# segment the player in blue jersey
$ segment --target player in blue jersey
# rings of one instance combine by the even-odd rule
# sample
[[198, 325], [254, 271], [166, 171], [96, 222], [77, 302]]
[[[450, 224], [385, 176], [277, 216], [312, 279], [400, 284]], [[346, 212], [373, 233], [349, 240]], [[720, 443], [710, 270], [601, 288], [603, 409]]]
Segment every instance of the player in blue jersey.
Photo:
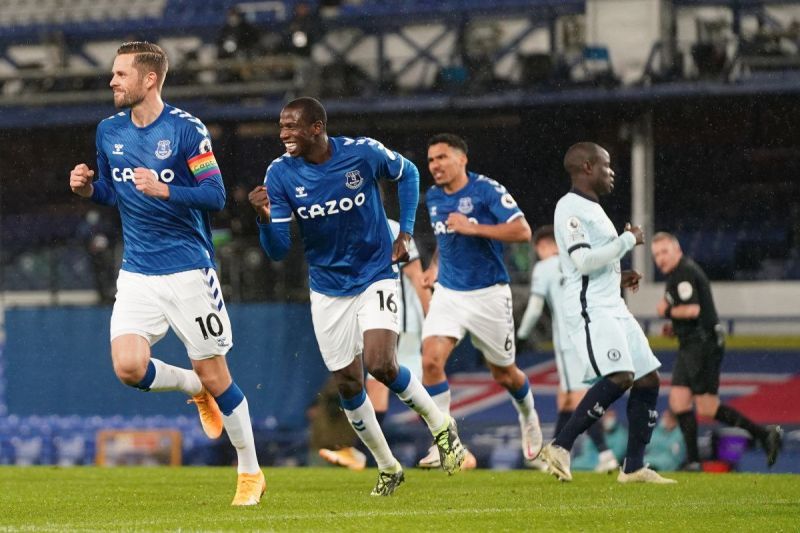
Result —
[[[431, 297], [431, 289], [423, 285], [424, 274], [417, 246], [413, 238], [408, 241], [409, 260], [398, 264], [400, 275], [398, 287], [398, 305], [399, 327], [397, 353], [397, 362], [407, 368], [420, 380], [422, 376], [421, 351], [421, 331], [424, 317], [428, 309]], [[322, 458], [333, 464], [356, 470], [363, 470], [366, 465], [366, 457], [363, 452], [352, 446], [339, 449], [320, 449], [319, 453]], [[389, 389], [368, 374], [366, 384], [367, 394], [375, 410], [378, 422], [382, 425], [389, 406]], [[388, 219], [393, 238], [399, 236], [400, 226], [396, 220]]]
[[[473, 343], [482, 353], [495, 381], [507, 390], [517, 411], [522, 434], [521, 444], [525, 461], [533, 461], [541, 451], [542, 437], [528, 378], [515, 364], [515, 346], [510, 281], [503, 259], [503, 242], [529, 242], [531, 235], [530, 227], [511, 194], [499, 183], [485, 176], [467, 171], [467, 145], [463, 139], [453, 134], [439, 134], [430, 139], [428, 145], [428, 165], [435, 183], [426, 194], [426, 203], [438, 247], [426, 274], [428, 285], [436, 283], [430, 309], [423, 327], [423, 383], [442, 411], [450, 413], [450, 391], [445, 372], [445, 364], [455, 346], [469, 331]], [[420, 461], [419, 467], [435, 466], [435, 456], [430, 453]]]
[[[561, 269], [553, 225], [539, 227], [533, 234], [533, 242], [538, 260], [533, 269], [528, 304], [517, 330], [517, 338], [526, 340], [541, 316], [545, 302], [550, 310], [552, 327], [552, 338], [556, 363], [559, 379], [559, 389], [557, 393], [557, 421], [554, 432], [556, 436], [567, 421], [589, 387], [583, 380], [585, 364], [572, 347], [565, 331], [562, 308], [564, 276]], [[615, 471], [619, 465], [613, 451], [608, 448], [601, 424], [593, 424], [587, 432], [599, 453], [595, 472], [608, 472]], [[544, 465], [540, 458], [534, 466]]]
[[[226, 194], [207, 131], [200, 119], [162, 102], [161, 91], [168, 68], [167, 55], [156, 45], [145, 42], [129, 42], [119, 48], [113, 65], [111, 85], [115, 106], [124, 110], [98, 124], [96, 137], [97, 173], [81, 162], [70, 173], [70, 187], [75, 194], [101, 204], [118, 207], [122, 223], [124, 250], [111, 322], [111, 354], [115, 373], [123, 383], [145, 391], [181, 390], [197, 405], [205, 432], [212, 438], [219, 437], [224, 427], [238, 454], [238, 482], [232, 505], [256, 505], [267, 487], [257, 460], [247, 400], [230, 375], [225, 356], [233, 344], [231, 327], [215, 269], [208, 212], [223, 209]], [[165, 335], [170, 326], [185, 345], [194, 370], [175, 367], [151, 356], [151, 346]]]
[[[408, 242], [412, 235], [419, 192], [419, 172], [412, 162], [370, 138], [327, 137], [327, 116], [323, 105], [313, 98], [303, 97], [288, 103], [280, 113], [280, 138], [287, 152], [269, 165], [264, 184], [250, 192], [250, 201], [259, 216], [260, 238], [263, 249], [272, 260], [282, 260], [291, 246], [289, 224], [294, 216], [299, 225], [309, 266], [311, 310], [315, 332], [324, 362], [337, 380], [343, 409], [359, 437], [375, 458], [379, 471], [379, 478], [372, 495], [390, 496], [404, 479], [403, 470], [389, 448], [376, 418], [374, 409], [365, 392], [363, 368], [422, 416], [433, 435], [440, 454], [443, 469], [451, 474], [458, 470], [465, 457], [454, 421], [439, 410], [416, 377], [405, 367], [396, 363], [396, 349], [398, 336], [397, 273], [392, 263], [408, 260]], [[393, 241], [381, 199], [378, 180], [382, 178], [397, 182], [400, 202], [400, 233]]]
[[[564, 166], [571, 179], [572, 188], [557, 204], [554, 215], [554, 225], [561, 266], [565, 278], [562, 303], [565, 329], [573, 347], [583, 360], [586, 371], [584, 379], [593, 383], [555, 439], [542, 450], [542, 459], [550, 466], [550, 472], [563, 481], [571, 481], [570, 451], [577, 437], [603, 416], [608, 407], [630, 389], [630, 395], [627, 405], [629, 432], [626, 454], [618, 479], [620, 483], [638, 482], [663, 484], [676, 482], [664, 478], [644, 464], [644, 453], [657, 421], [656, 403], [659, 391], [659, 362], [652, 352], [641, 328], [628, 309], [621, 295], [620, 287], [628, 284], [620, 269], [620, 259], [637, 245], [644, 243], [642, 228], [628, 224], [620, 236], [599, 203], [599, 197], [610, 193], [614, 187], [614, 176], [608, 151], [593, 143], [578, 143], [569, 148], [564, 159]], [[632, 288], [639, 280], [635, 276], [630, 281]]]

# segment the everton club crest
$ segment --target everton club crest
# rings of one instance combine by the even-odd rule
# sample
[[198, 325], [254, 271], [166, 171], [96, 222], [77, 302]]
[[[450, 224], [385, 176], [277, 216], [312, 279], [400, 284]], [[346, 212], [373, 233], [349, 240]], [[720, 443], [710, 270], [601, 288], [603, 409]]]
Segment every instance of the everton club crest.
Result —
[[157, 158], [163, 160], [167, 158], [171, 155], [172, 151], [170, 145], [170, 140], [159, 140], [155, 154]]
[[346, 180], [345, 184], [347, 188], [354, 190], [359, 188], [363, 184], [363, 179], [358, 170], [354, 170], [346, 173]]
[[470, 214], [473, 210], [473, 205], [471, 197], [463, 197], [459, 199], [458, 207], [457, 208], [459, 212], [465, 215]]

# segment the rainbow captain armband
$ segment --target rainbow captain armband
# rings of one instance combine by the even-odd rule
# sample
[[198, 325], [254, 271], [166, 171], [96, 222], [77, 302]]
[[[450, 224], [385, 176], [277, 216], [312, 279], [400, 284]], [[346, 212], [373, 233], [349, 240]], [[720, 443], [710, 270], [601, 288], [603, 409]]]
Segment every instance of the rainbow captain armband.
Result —
[[215, 158], [212, 152], [206, 152], [191, 158], [187, 161], [190, 169], [194, 176], [196, 181], [199, 182], [214, 176], [222, 176]]

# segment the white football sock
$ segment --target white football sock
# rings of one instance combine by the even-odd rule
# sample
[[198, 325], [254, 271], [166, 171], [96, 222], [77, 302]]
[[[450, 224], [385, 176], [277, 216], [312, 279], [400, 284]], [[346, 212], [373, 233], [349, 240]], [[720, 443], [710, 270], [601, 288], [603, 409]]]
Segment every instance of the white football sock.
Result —
[[252, 427], [247, 400], [244, 398], [238, 406], [234, 409], [230, 415], [223, 415], [223, 424], [228, 435], [230, 441], [237, 451], [238, 463], [238, 473], [246, 473], [250, 474], [257, 473], [260, 469], [256, 454]]
[[365, 396], [364, 402], [357, 408], [353, 410], [343, 409], [346, 415], [357, 435], [360, 439], [370, 451], [375, 459], [379, 470], [387, 471], [395, 468], [398, 462], [393, 455], [377, 420], [373, 406], [369, 398]]
[[449, 423], [449, 391], [447, 392], [448, 400], [448, 410], [443, 412], [426, 390], [416, 376], [409, 374], [410, 378], [409, 382], [405, 390], [396, 394], [404, 403], [420, 415], [425, 421], [432, 434], [439, 432]]
[[523, 418], [527, 420], [531, 415], [531, 413], [535, 413], [534, 399], [533, 398], [532, 392], [529, 387], [529, 389], [526, 395], [522, 400], [518, 400], [512, 396], [512, 403], [518, 412]]
[[167, 364], [162, 361], [155, 358], [150, 359], [154, 366], [156, 371], [152, 384], [148, 387], [150, 391], [170, 391], [179, 390], [191, 396], [199, 394], [202, 389], [202, 384], [198, 376], [193, 370], [185, 369]]

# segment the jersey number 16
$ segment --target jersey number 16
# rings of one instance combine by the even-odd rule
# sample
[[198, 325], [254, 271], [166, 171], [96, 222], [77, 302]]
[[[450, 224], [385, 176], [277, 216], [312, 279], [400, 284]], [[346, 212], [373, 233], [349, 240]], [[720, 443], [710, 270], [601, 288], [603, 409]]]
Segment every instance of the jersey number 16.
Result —
[[388, 309], [391, 313], [397, 313], [397, 305], [394, 299], [395, 294], [391, 293], [385, 298], [384, 291], [380, 290], [375, 292], [378, 292], [380, 302], [379, 305], [380, 311], [384, 311], [384, 309]]

